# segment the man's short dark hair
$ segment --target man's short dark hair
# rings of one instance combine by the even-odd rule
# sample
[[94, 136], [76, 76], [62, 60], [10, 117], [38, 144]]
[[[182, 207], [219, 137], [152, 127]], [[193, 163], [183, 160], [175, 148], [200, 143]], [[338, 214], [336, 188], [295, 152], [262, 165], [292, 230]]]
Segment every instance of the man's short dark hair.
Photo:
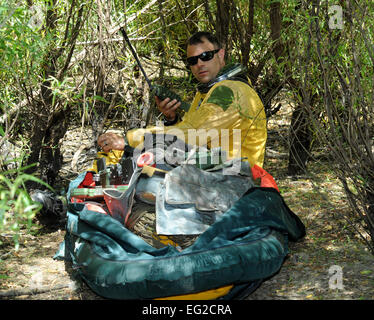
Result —
[[190, 45], [194, 45], [199, 44], [204, 42], [204, 38], [206, 39], [214, 45], [216, 49], [218, 49], [222, 47], [221, 44], [216, 36], [210, 32], [204, 31], [199, 31], [191, 36], [188, 41], [187, 44]]

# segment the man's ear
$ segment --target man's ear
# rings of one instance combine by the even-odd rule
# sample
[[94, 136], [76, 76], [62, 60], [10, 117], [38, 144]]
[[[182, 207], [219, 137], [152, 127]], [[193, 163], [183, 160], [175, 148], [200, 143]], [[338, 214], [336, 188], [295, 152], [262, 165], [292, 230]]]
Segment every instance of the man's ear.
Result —
[[217, 53], [219, 57], [221, 62], [223, 62], [225, 57], [225, 49], [221, 48], [218, 52], [219, 53]]

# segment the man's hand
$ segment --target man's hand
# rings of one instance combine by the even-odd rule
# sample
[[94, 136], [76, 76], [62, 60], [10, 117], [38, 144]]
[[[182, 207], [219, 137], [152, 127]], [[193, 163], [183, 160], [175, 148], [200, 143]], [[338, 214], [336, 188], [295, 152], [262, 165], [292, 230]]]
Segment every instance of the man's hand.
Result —
[[102, 149], [104, 152], [108, 152], [111, 150], [124, 150], [125, 144], [124, 138], [121, 136], [111, 132], [101, 134], [98, 139], [98, 144]]
[[178, 109], [181, 104], [181, 102], [178, 102], [175, 98], [174, 100], [170, 100], [170, 98], [167, 98], [161, 101], [156, 95], [155, 97], [156, 103], [158, 107], [159, 110], [163, 113], [167, 120], [172, 121], [174, 120], [176, 116], [176, 113], [177, 107]]

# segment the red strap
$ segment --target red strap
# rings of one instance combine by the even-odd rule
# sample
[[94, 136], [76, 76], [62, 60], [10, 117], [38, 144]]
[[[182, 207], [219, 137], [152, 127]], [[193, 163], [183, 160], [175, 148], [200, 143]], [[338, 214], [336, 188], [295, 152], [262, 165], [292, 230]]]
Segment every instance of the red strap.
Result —
[[93, 187], [95, 186], [95, 181], [93, 179], [93, 173], [88, 171], [85, 176], [84, 180], [82, 181], [78, 187], [78, 188]]
[[261, 186], [262, 187], [275, 188], [279, 193], [279, 189], [273, 177], [266, 171], [262, 168], [257, 165], [254, 165], [251, 169], [254, 181], [255, 180], [259, 178], [261, 179], [260, 187]]
[[98, 205], [91, 203], [86, 203], [85, 205], [88, 210], [97, 212], [102, 213], [107, 215], [109, 213], [107, 212], [99, 205]]
[[146, 165], [149, 166], [155, 167], [156, 165], [154, 162], [154, 154], [150, 152], [146, 152], [142, 154], [138, 157], [137, 164], [138, 167], [142, 167]]

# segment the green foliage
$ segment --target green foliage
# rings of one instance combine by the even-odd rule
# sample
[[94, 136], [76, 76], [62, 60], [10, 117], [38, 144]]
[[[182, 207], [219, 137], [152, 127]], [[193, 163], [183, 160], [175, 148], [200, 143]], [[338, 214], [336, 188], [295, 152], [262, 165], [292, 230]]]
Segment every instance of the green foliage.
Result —
[[28, 8], [17, 4], [13, 2], [3, 1], [0, 4], [0, 12], [1, 16], [0, 21], [0, 58], [2, 62], [0, 66], [0, 81], [9, 80], [13, 78], [21, 81], [25, 78], [33, 78], [37, 72], [42, 57], [41, 53], [48, 41], [47, 37], [38, 29], [29, 23], [32, 13]]
[[26, 7], [24, 3], [20, 3], [1, 0], [0, 5], [0, 104], [0, 115], [5, 115], [5, 121], [0, 124], [0, 147], [2, 151], [0, 158], [0, 167], [4, 171], [0, 171], [0, 245], [2, 235], [9, 234], [13, 236], [15, 247], [19, 248], [19, 237], [23, 229], [30, 231], [33, 225], [32, 220], [40, 208], [40, 204], [33, 203], [27, 191], [25, 183], [31, 181], [46, 185], [42, 180], [23, 172], [30, 167], [22, 167], [22, 163], [25, 158], [25, 153], [18, 159], [7, 158], [6, 142], [11, 134], [11, 126], [7, 116], [23, 98], [19, 88], [23, 86], [35, 87], [39, 82], [40, 67], [44, 49], [49, 41], [47, 36], [40, 31], [40, 26], [30, 23], [35, 12]]
[[[40, 66], [45, 48], [49, 40], [38, 27], [30, 23], [30, 20], [35, 13], [30, 10], [23, 4], [16, 3], [9, 1], [0, 0], [0, 104], [1, 108], [0, 113], [6, 116], [16, 109], [18, 104], [25, 99], [24, 91], [33, 92], [28, 88], [33, 88], [37, 87], [39, 82]], [[7, 121], [1, 124], [4, 137], [12, 133], [8, 131], [11, 124]], [[26, 120], [21, 126], [28, 123]]]
[[19, 237], [22, 229], [26, 228], [29, 233], [33, 225], [32, 221], [36, 213], [41, 209], [41, 204], [33, 202], [26, 189], [25, 184], [28, 181], [33, 181], [49, 187], [49, 186], [39, 179], [31, 175], [22, 172], [28, 168], [24, 167], [11, 170], [0, 173], [0, 244], [2, 243], [1, 238], [2, 234], [12, 234], [16, 251], [19, 247]]
[[[330, 164], [336, 176], [341, 180], [352, 208], [343, 214], [356, 233], [360, 235], [374, 253], [374, 209], [372, 205], [374, 196], [374, 166], [372, 152], [372, 142], [374, 130], [374, 121], [373, 94], [374, 80], [373, 13], [373, 1], [351, 2], [345, 3], [342, 9], [345, 13], [342, 17], [344, 23], [337, 28], [332, 28], [330, 22], [329, 7], [336, 4], [332, 1], [322, 2], [317, 1], [312, 4], [303, 1], [303, 9], [307, 14], [298, 16], [299, 21], [304, 25], [299, 27], [305, 30], [295, 40], [298, 45], [294, 47], [293, 58], [288, 64], [299, 74], [299, 83], [293, 90], [295, 97], [299, 97], [299, 102], [303, 104], [312, 128], [322, 144], [330, 151], [333, 159]], [[298, 95], [303, 91], [303, 96]], [[299, 67], [298, 71], [295, 66]]]

